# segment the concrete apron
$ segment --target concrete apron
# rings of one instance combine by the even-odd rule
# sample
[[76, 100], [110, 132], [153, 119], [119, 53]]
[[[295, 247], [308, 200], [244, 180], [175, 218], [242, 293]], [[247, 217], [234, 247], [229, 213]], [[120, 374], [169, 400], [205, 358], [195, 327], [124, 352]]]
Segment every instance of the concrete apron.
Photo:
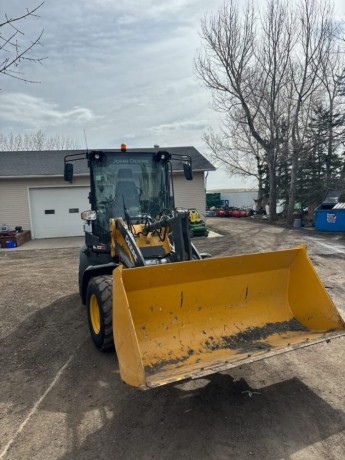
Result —
[[0, 252], [7, 252], [31, 250], [50, 249], [78, 248], [84, 244], [84, 236], [79, 236], [77, 237], [71, 237], [51, 238], [37, 239], [31, 240], [18, 247], [12, 248], [0, 248]]

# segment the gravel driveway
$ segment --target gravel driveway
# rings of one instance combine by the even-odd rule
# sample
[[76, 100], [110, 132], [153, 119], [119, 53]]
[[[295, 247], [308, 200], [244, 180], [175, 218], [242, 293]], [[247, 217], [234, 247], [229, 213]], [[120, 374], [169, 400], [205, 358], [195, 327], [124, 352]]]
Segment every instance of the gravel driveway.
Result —
[[[332, 341], [282, 355], [196, 381], [189, 381], [144, 392], [121, 383], [115, 354], [101, 354], [94, 348], [89, 337], [85, 311], [77, 293], [78, 247], [56, 249], [8, 250], [0, 252], [1, 314], [0, 434], [0, 459], [72, 459], [137, 459], [197, 459], [324, 460], [345, 458], [345, 376], [344, 337]], [[211, 252], [215, 257], [227, 255], [270, 250], [306, 243], [314, 265], [340, 312], [345, 317], [345, 237], [340, 234], [319, 234], [310, 229], [289, 230], [252, 219], [208, 219], [208, 225], [221, 237], [193, 239], [199, 250]]]

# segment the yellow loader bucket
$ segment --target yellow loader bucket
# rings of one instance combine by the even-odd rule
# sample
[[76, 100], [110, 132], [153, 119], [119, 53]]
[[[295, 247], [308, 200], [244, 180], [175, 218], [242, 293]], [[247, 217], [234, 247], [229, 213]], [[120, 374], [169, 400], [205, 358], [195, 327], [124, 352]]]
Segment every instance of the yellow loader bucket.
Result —
[[345, 324], [321, 283], [307, 255], [305, 247], [301, 246], [288, 250], [185, 262], [130, 269], [116, 268], [113, 273], [114, 283], [113, 325], [116, 350], [122, 379], [128, 384], [144, 388], [155, 387], [188, 378], [196, 378], [333, 338], [345, 334]]

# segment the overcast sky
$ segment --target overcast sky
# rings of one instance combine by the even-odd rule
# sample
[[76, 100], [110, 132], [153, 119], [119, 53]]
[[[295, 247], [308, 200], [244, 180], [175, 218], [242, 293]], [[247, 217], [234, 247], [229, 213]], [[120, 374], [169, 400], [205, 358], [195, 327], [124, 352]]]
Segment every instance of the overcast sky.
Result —
[[[218, 115], [211, 107], [211, 95], [202, 85], [193, 72], [193, 60], [200, 45], [200, 22], [206, 13], [217, 10], [224, 0], [96, 0], [46, 0], [39, 12], [40, 17], [25, 20], [25, 35], [33, 40], [43, 28], [42, 46], [36, 49], [36, 55], [48, 56], [42, 65], [26, 64], [22, 69], [26, 78], [41, 82], [36, 84], [29, 84], [0, 75], [0, 114], [1, 132], [24, 133], [41, 129], [48, 135], [62, 134], [75, 140], [81, 149], [85, 147], [83, 130], [85, 129], [89, 148], [118, 148], [123, 141], [128, 147], [175, 146], [194, 145], [203, 155], [208, 152], [201, 138], [207, 127], [218, 127]], [[208, 189], [221, 188], [248, 187], [252, 185], [221, 172], [209, 174]], [[38, 5], [41, 0], [0, 0], [1, 21], [5, 11], [9, 17], [21, 14], [26, 7], [30, 8]], [[336, 5], [337, 16], [345, 16], [345, 0], [337, 0]]]

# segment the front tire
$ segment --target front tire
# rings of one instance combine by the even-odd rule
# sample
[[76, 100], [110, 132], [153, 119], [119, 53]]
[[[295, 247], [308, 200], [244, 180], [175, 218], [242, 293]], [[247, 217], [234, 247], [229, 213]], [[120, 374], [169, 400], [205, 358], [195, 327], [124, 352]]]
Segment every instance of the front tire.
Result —
[[102, 275], [91, 279], [88, 285], [86, 299], [88, 321], [91, 337], [96, 347], [101, 351], [106, 351], [114, 349], [112, 321], [112, 275]]

